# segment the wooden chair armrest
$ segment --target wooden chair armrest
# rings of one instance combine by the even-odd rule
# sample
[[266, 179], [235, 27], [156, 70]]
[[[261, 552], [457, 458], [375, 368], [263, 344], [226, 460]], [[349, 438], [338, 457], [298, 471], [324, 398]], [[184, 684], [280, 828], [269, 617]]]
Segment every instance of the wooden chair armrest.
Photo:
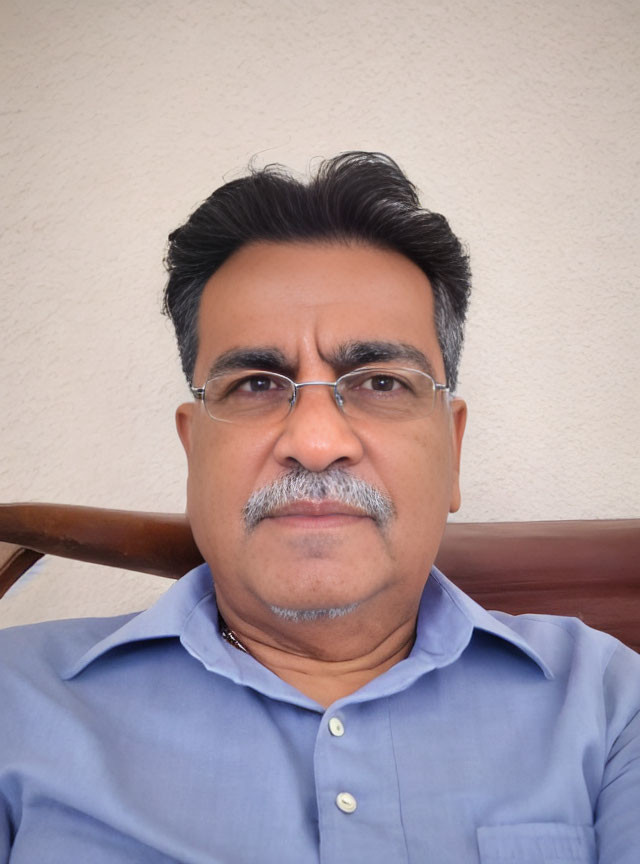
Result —
[[[203, 561], [195, 544], [187, 518], [182, 514], [149, 513], [77, 506], [38, 503], [0, 505], [0, 540], [43, 554], [48, 554], [172, 578], [177, 578]], [[3, 581], [8, 582], [6, 574]]]
[[43, 553], [32, 550], [15, 544], [0, 542], [0, 599], [11, 588], [13, 584], [43, 556]]

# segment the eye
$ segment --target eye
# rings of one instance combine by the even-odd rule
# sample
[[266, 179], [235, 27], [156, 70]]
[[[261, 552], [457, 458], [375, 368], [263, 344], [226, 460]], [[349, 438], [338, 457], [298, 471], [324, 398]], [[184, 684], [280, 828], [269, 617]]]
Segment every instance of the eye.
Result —
[[285, 389], [285, 383], [264, 373], [258, 375], [254, 375], [241, 379], [232, 387], [232, 391], [236, 391], [256, 393], [260, 393], [267, 392], [271, 390], [281, 389]]
[[355, 399], [363, 404], [365, 400], [371, 403], [381, 403], [397, 406], [418, 397], [418, 388], [421, 382], [411, 370], [374, 368], [357, 370], [344, 376], [339, 389], [342, 395], [353, 403]]
[[217, 382], [216, 388], [217, 400], [231, 401], [268, 400], [272, 401], [290, 397], [291, 386], [287, 379], [267, 372], [258, 371], [245, 374], [233, 374], [229, 376], [222, 376]]
[[400, 379], [392, 375], [379, 373], [367, 377], [361, 380], [359, 386], [365, 389], [381, 392], [388, 392], [406, 388], [406, 384]]

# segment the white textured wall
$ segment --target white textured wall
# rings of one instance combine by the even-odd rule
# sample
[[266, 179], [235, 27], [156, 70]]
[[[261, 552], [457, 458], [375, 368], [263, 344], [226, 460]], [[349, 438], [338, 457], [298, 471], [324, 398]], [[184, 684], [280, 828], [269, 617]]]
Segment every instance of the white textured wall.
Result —
[[[218, 184], [240, 172], [252, 155], [305, 170], [311, 158], [349, 149], [380, 149], [393, 155], [421, 188], [425, 205], [444, 212], [471, 248], [476, 285], [459, 388], [471, 406], [464, 461], [462, 520], [554, 519], [638, 516], [640, 500], [638, 327], [640, 94], [638, 56], [640, 14], [637, 0], [442, 0], [294, 2], [290, 0], [4, 0], [0, 54], [3, 94], [2, 382], [0, 500], [43, 500], [170, 511], [184, 508], [184, 463], [173, 425], [173, 407], [186, 396], [169, 325], [160, 315], [165, 237]], [[50, 561], [0, 604], [0, 623], [139, 608], [166, 586], [159, 580]]]

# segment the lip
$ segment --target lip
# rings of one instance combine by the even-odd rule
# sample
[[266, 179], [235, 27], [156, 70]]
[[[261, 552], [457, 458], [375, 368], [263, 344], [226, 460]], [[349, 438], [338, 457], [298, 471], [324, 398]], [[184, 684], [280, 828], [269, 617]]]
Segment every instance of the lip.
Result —
[[345, 504], [341, 502], [324, 500], [314, 501], [305, 500], [290, 503], [276, 510], [267, 518], [276, 521], [281, 524], [297, 524], [301, 527], [325, 527], [370, 518], [362, 510]]

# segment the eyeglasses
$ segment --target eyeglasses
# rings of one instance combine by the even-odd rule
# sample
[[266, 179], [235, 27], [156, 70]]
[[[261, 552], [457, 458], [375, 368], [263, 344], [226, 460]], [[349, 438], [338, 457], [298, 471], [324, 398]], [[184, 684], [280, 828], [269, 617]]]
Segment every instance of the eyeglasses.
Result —
[[449, 386], [437, 383], [429, 374], [418, 370], [403, 368], [361, 368], [341, 376], [335, 382], [319, 381], [296, 382], [281, 374], [260, 370], [247, 370], [217, 375], [208, 379], [203, 387], [190, 387], [195, 400], [202, 400], [209, 416], [216, 421], [248, 425], [280, 422], [285, 419], [295, 406], [300, 388], [312, 386], [327, 386], [333, 388], [333, 396], [337, 406], [346, 416], [354, 420], [367, 419], [401, 421], [427, 417], [434, 409], [437, 392], [449, 392]]

